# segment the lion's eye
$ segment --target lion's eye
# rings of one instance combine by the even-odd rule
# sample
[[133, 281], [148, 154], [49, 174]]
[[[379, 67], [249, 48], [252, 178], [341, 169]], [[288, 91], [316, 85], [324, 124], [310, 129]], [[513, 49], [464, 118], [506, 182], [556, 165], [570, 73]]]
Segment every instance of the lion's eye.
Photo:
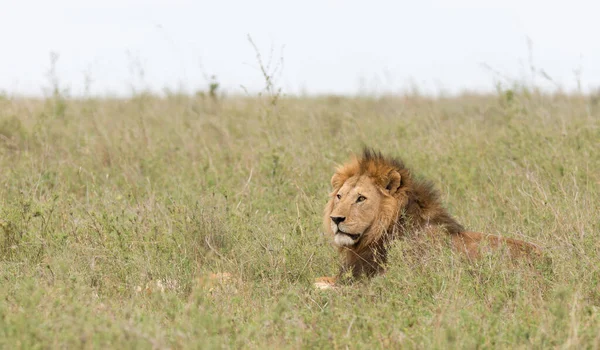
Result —
[[337, 199], [341, 199], [341, 194], [337, 193], [339, 194], [336, 195]]
[[362, 202], [367, 199], [365, 198], [367, 197], [365, 197], [361, 195], [357, 198], [357, 202]]

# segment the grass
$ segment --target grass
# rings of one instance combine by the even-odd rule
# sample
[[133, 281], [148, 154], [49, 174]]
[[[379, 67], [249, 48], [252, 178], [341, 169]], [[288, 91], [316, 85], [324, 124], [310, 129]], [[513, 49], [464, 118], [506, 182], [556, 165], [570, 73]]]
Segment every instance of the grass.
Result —
[[[417, 96], [373, 98], [361, 97], [280, 98], [274, 106], [268, 98], [208, 98], [174, 95], [161, 98], [142, 94], [130, 99], [72, 99], [56, 96], [43, 100], [0, 97], [0, 348], [413, 348], [597, 348], [600, 344], [600, 193], [600, 103], [592, 96], [531, 93], [523, 91], [494, 95], [431, 99]], [[336, 273], [339, 262], [335, 251], [320, 231], [321, 217], [334, 167], [365, 145], [402, 158], [413, 170], [435, 182], [451, 212], [469, 229], [526, 239], [541, 245], [552, 260], [548, 267], [513, 264], [494, 254], [470, 264], [447, 248], [410, 240], [398, 241], [392, 248], [388, 274], [333, 290], [314, 290], [313, 278]], [[221, 272], [232, 274], [226, 281], [210, 275]]]

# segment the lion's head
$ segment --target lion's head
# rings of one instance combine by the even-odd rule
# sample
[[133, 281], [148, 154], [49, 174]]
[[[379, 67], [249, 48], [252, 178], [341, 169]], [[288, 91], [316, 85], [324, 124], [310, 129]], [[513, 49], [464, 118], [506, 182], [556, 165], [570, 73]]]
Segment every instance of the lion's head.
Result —
[[331, 180], [332, 191], [324, 213], [324, 229], [332, 235], [334, 244], [341, 248], [360, 249], [380, 240], [384, 235], [395, 223], [400, 210], [406, 203], [408, 197], [406, 192], [411, 176], [402, 163], [396, 160], [386, 159], [379, 154], [366, 149], [361, 157], [356, 157], [346, 164], [338, 168]]

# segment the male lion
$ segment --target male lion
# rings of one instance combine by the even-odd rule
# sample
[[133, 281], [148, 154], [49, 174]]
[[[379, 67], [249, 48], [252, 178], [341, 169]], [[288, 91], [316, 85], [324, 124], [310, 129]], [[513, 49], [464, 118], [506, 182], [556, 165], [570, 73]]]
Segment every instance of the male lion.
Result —
[[[535, 245], [519, 240], [467, 231], [443, 208], [438, 195], [429, 182], [415, 179], [400, 160], [385, 157], [380, 153], [365, 148], [361, 157], [356, 157], [337, 169], [331, 180], [333, 190], [324, 211], [324, 228], [332, 237], [344, 259], [340, 275], [350, 272], [355, 277], [364, 276], [372, 276], [382, 271], [386, 260], [387, 247], [391, 240], [419, 231], [428, 232], [433, 235], [440, 232], [446, 232], [454, 249], [464, 253], [470, 258], [477, 258], [484, 247], [496, 248], [505, 245], [512, 256], [527, 253], [540, 254], [540, 249]], [[332, 283], [336, 278], [319, 278], [321, 282]]]

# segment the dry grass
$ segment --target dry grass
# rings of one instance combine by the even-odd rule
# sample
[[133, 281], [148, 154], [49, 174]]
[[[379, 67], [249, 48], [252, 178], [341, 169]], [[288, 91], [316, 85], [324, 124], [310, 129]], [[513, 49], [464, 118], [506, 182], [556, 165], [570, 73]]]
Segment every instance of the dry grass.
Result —
[[[271, 99], [233, 98], [218, 100], [174, 95], [164, 98], [142, 95], [126, 100], [0, 99], [0, 348], [287, 348], [400, 347], [415, 348], [536, 347], [597, 348], [600, 342], [600, 242], [600, 104], [591, 97], [521, 93], [436, 99], [415, 96], [403, 98], [282, 98], [273, 106]], [[319, 227], [333, 168], [365, 144], [403, 158], [412, 169], [436, 182], [451, 212], [470, 229], [525, 239], [542, 245], [552, 259], [550, 266], [513, 265], [494, 255], [471, 265], [442, 246], [428, 250], [421, 242], [401, 241], [394, 245], [388, 275], [334, 290], [314, 290], [312, 280], [337, 271], [338, 258]]]

